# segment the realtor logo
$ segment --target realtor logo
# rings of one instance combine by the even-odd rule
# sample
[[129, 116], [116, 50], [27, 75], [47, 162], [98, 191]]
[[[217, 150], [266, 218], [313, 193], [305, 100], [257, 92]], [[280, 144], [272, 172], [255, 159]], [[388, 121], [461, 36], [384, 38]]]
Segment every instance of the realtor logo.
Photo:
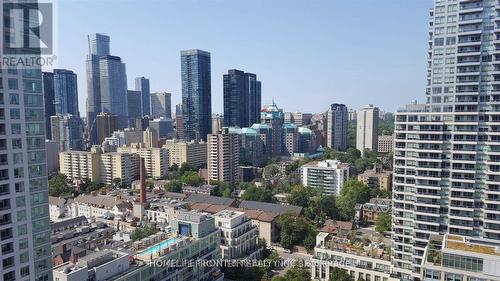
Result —
[[2, 0], [3, 18], [2, 49], [2, 55], [32, 55], [36, 54], [45, 55], [51, 55], [53, 52], [53, 7], [52, 3], [24, 2], [6, 3]]

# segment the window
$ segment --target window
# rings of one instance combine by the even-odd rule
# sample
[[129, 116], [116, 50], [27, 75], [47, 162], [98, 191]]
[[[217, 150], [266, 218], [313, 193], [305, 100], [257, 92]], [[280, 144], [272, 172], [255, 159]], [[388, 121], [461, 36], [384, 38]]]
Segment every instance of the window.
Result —
[[24, 196], [19, 196], [21, 197], [16, 197], [16, 207], [25, 207], [26, 205], [26, 200]]
[[17, 220], [18, 222], [23, 221], [27, 220], [26, 219], [26, 211], [24, 210], [20, 210], [22, 211], [18, 211], [17, 214]]
[[13, 79], [9, 78], [8, 81], [8, 89], [11, 90], [18, 90], [18, 81], [17, 79]]
[[13, 149], [21, 149], [22, 147], [22, 140], [20, 139], [12, 139], [12, 145]]
[[13, 124], [11, 124], [11, 134], [21, 134], [21, 124], [15, 123]]
[[15, 184], [15, 191], [16, 193], [20, 193], [25, 191], [24, 182], [18, 182], [16, 183]]
[[24, 168], [15, 168], [14, 171], [14, 178], [23, 178], [24, 176]]
[[444, 38], [435, 38], [434, 41], [434, 46], [443, 46], [444, 44]]
[[23, 154], [21, 153], [14, 153], [13, 156], [14, 161], [13, 159], [14, 164], [22, 164], [23, 162]]
[[10, 109], [10, 118], [14, 120], [20, 120], [20, 110], [16, 108], [12, 109]]
[[18, 235], [21, 236], [26, 235], [27, 233], [27, 225], [25, 224], [21, 225], [19, 225], [18, 228]]
[[19, 96], [20, 95], [11, 93], [10, 95], [9, 93], [9, 103], [12, 105], [18, 105], [19, 103]]

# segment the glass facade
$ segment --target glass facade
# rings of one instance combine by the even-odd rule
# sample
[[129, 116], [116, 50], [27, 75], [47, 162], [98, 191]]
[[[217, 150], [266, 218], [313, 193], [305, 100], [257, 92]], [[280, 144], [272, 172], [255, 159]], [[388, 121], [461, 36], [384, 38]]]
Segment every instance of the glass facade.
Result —
[[212, 114], [211, 105], [211, 66], [210, 53], [202, 50], [187, 50], [181, 52], [181, 65], [182, 87], [182, 108], [184, 124], [184, 137], [188, 140], [200, 139], [207, 140], [207, 134], [211, 133], [211, 118]]

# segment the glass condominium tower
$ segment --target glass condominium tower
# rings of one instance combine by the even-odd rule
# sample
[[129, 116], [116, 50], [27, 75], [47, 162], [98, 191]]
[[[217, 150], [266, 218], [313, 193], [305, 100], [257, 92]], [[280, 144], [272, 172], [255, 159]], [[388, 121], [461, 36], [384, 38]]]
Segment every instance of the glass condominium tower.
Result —
[[[41, 68], [33, 68], [7, 67], [1, 66], [0, 71], [0, 246], [1, 250], [0, 257], [2, 265], [0, 269], [0, 280], [6, 281], [21, 280], [45, 281], [52, 280], [52, 269], [47, 178], [45, 143], [45, 134], [44, 101]], [[39, 56], [39, 51], [20, 49], [15, 51], [21, 55], [28, 54], [30, 58]], [[5, 31], [9, 28], [2, 25], [7, 22], [1, 21], [0, 29]], [[25, 20], [37, 22], [37, 18], [26, 17]]]
[[432, 234], [449, 234], [500, 240], [500, 16], [500, 3], [496, 0], [436, 0], [430, 16], [426, 103], [421, 105], [410, 105], [396, 113], [395, 129], [393, 203], [393, 260], [394, 270], [402, 280], [418, 280], [425, 248]]
[[194, 49], [190, 50], [181, 51], [181, 67], [182, 89], [182, 108], [184, 123], [184, 135], [187, 140], [201, 139], [206, 140], [207, 134], [211, 134], [211, 67], [210, 52]]

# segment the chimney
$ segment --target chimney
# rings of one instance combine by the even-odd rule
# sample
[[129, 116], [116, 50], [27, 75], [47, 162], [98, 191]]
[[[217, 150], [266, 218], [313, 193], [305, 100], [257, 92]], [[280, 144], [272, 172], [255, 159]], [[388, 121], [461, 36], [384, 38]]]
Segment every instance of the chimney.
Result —
[[142, 157], [139, 157], [140, 161], [139, 163], [140, 175], [140, 203], [142, 204], [146, 203], [146, 198], [145, 179], [146, 175], [144, 160]]

